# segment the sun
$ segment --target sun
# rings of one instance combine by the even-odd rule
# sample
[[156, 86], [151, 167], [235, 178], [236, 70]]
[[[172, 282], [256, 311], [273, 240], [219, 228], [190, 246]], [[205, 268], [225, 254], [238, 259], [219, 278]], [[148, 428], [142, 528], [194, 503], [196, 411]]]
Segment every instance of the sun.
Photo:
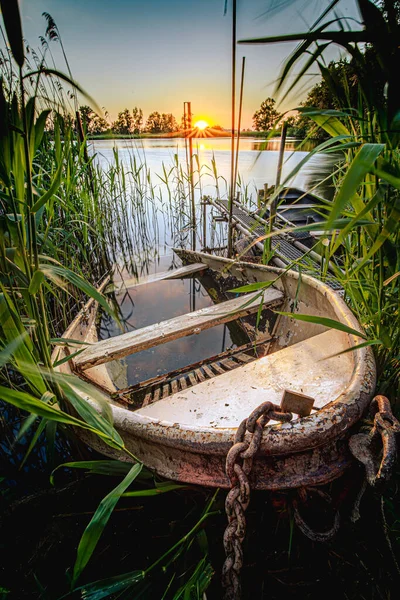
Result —
[[200, 130], [203, 130], [210, 126], [209, 125], [205, 120], [198, 120], [194, 125], [194, 127]]

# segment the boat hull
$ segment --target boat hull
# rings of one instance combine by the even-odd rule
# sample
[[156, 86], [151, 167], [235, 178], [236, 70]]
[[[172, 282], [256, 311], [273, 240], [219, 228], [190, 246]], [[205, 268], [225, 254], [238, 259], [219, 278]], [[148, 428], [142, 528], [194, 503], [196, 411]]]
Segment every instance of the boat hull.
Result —
[[[352, 461], [347, 442], [348, 438], [368, 407], [375, 388], [376, 369], [371, 348], [361, 348], [347, 354], [352, 356], [353, 368], [350, 380], [338, 397], [307, 417], [295, 419], [289, 423], [268, 425], [264, 431], [260, 448], [255, 458], [250, 479], [253, 488], [274, 490], [326, 483], [340, 476]], [[147, 466], [166, 478], [191, 484], [225, 488], [231, 487], [225, 472], [226, 455], [234, 442], [236, 427], [207, 427], [175, 422], [152, 417], [137, 411], [132, 411], [111, 401], [110, 395], [104, 394], [111, 405], [115, 426], [129, 451]], [[222, 277], [226, 276], [226, 266], [230, 267], [230, 274], [245, 282], [276, 280], [275, 287], [285, 292], [288, 302], [284, 310], [293, 310], [293, 298], [297, 298], [296, 312], [325, 315], [340, 321], [353, 328], [359, 329], [358, 322], [338, 294], [317, 280], [303, 275], [299, 292], [298, 273], [292, 271], [284, 272], [280, 269], [233, 261], [200, 253], [182, 252], [183, 261], [205, 262], [212, 271]], [[319, 325], [307, 324], [307, 330], [289, 317], [283, 317], [280, 326], [280, 334], [274, 342], [276, 352], [287, 344], [297, 343], [311, 335], [317, 335], [327, 329]], [[120, 453], [86, 431], [80, 429], [76, 434], [89, 445], [105, 455], [122, 460], [129, 460], [128, 455]], [[352, 345], [359, 343], [359, 338], [350, 335]]]

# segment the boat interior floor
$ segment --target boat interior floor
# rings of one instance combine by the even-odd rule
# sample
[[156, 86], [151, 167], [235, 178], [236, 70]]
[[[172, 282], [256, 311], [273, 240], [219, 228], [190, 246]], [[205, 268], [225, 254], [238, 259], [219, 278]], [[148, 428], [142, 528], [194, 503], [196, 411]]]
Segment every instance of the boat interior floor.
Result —
[[187, 366], [153, 378], [129, 387], [119, 390], [112, 395], [112, 399], [132, 410], [144, 407], [178, 392], [189, 388], [251, 362], [267, 354], [270, 341], [264, 337], [263, 341], [257, 343], [251, 342], [245, 345], [228, 350], [217, 355], [200, 361]]
[[351, 380], [354, 369], [354, 360], [351, 353], [339, 354], [348, 348], [350, 343], [348, 335], [332, 329], [262, 357], [247, 361], [239, 356], [230, 357], [228, 361], [237, 362], [237, 367], [213, 377], [206, 377], [204, 365], [196, 371], [196, 379], [202, 382], [186, 388], [178, 383], [167, 382], [169, 387], [164, 392], [161, 385], [157, 387], [158, 401], [150, 401], [136, 412], [141, 415], [158, 422], [177, 423], [184, 427], [209, 428], [234, 428], [258, 406], [263, 402], [270, 401], [279, 404], [285, 389], [296, 391], [314, 398], [314, 409], [319, 409], [338, 398], [345, 390]]

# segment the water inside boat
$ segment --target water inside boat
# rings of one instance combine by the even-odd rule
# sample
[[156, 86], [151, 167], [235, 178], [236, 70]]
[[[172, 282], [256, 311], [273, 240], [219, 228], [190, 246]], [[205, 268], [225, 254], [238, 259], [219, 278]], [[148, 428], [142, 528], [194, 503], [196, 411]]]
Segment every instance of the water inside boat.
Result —
[[[181, 338], [131, 355], [119, 360], [106, 364], [116, 388], [123, 388], [137, 384], [142, 381], [171, 372], [242, 345], [249, 341], [241, 329], [233, 323], [221, 324], [196, 334]], [[184, 279], [155, 281], [121, 290], [116, 296], [125, 333], [214, 305], [214, 302], [205, 288], [200, 277], [192, 277]], [[118, 323], [103, 312], [98, 332], [100, 340], [112, 338], [122, 333]], [[155, 272], [163, 271], [168, 261], [164, 260]]]

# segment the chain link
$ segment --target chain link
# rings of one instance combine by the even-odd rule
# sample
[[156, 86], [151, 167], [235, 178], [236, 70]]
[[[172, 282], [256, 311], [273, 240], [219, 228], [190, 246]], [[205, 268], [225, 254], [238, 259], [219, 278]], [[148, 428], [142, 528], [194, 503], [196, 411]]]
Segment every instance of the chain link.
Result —
[[390, 401], [385, 396], [379, 395], [372, 400], [370, 407], [370, 415], [373, 420], [373, 426], [369, 433], [359, 433], [352, 436], [349, 441], [349, 447], [351, 452], [355, 458], [364, 464], [368, 483], [373, 486], [380, 482], [388, 480], [397, 457], [396, 434], [400, 434], [400, 423], [394, 416], [391, 409]]
[[228, 453], [226, 461], [226, 473], [230, 481], [231, 489], [227, 495], [225, 503], [225, 507], [228, 521], [223, 540], [226, 557], [222, 571], [222, 583], [225, 590], [225, 600], [240, 600], [241, 594], [240, 573], [243, 563], [243, 556], [242, 545], [246, 531], [246, 525], [245, 512], [250, 502], [250, 484], [248, 478], [251, 472], [254, 458], [260, 447], [263, 433], [265, 427], [271, 419], [284, 423], [292, 420], [292, 413], [282, 411], [280, 407], [270, 402], [264, 402], [252, 412], [250, 416], [242, 421], [237, 431], [233, 445]]

